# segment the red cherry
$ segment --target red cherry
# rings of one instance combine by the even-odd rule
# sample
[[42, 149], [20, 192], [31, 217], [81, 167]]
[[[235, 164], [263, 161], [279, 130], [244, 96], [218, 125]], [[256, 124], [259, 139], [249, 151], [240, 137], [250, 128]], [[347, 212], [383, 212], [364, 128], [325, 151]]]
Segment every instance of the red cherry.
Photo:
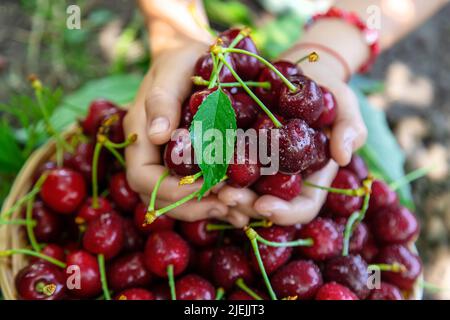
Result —
[[195, 261], [194, 262], [194, 268], [196, 272], [205, 277], [209, 279], [211, 278], [211, 270], [212, 260], [214, 252], [214, 249], [210, 248], [207, 248], [197, 252]]
[[138, 194], [132, 190], [127, 181], [125, 172], [121, 172], [112, 176], [110, 181], [109, 186], [110, 195], [113, 200], [122, 211], [128, 212], [132, 212], [140, 200]]
[[[273, 247], [260, 243], [258, 245], [260, 253], [265, 269], [268, 274], [271, 274], [277, 270], [287, 262], [290, 258], [292, 254], [292, 247]], [[269, 228], [262, 228], [258, 230], [258, 234], [263, 238], [269, 241], [278, 242], [287, 242], [293, 240], [293, 233], [287, 228], [282, 227], [278, 226], [273, 226]], [[251, 257], [252, 267], [256, 272], [260, 272], [258, 263], [254, 254], [252, 254]]]
[[180, 123], [179, 127], [188, 129], [190, 126], [193, 119], [193, 114], [190, 109], [189, 100], [188, 98], [183, 104], [182, 107], [181, 115], [180, 119]]
[[323, 261], [339, 255], [342, 251], [343, 237], [342, 232], [340, 232], [338, 225], [330, 219], [324, 218], [317, 218], [301, 228], [298, 233], [299, 234], [298, 238], [304, 239], [311, 238], [313, 241], [313, 245], [309, 247], [298, 247], [299, 252], [307, 257], [317, 261]]
[[368, 300], [404, 300], [403, 296], [400, 290], [395, 286], [385, 282], [381, 282], [380, 284], [380, 288], [372, 290], [368, 298]]
[[237, 125], [238, 128], [246, 129], [252, 126], [256, 120], [258, 116], [259, 107], [253, 99], [247, 94], [239, 92], [233, 95], [232, 106], [235, 112]]
[[80, 122], [84, 133], [90, 136], [95, 136], [99, 128], [104, 120], [109, 117], [117, 113], [119, 110], [118, 106], [111, 102], [103, 99], [95, 100], [90, 104], [88, 109], [88, 113], [85, 119]]
[[147, 208], [144, 204], [140, 202], [136, 207], [134, 213], [134, 221], [135, 225], [141, 232], [145, 234], [149, 234], [153, 232], [165, 230], [172, 230], [175, 224], [175, 220], [166, 215], [163, 215], [157, 218], [153, 223], [149, 224], [145, 224], [145, 216], [147, 212]]
[[313, 127], [316, 128], [322, 128], [327, 126], [331, 126], [334, 122], [336, 118], [337, 112], [337, 103], [333, 94], [327, 89], [323, 87], [321, 87], [322, 92], [323, 96], [324, 105], [324, 109], [320, 115], [318, 119], [314, 124]]
[[310, 128], [306, 122], [300, 119], [290, 119], [276, 132], [279, 140], [279, 164], [281, 172], [287, 174], [297, 174], [305, 170], [315, 162], [317, 155], [316, 151], [315, 136], [316, 132], [311, 128]]
[[[258, 163], [258, 158], [256, 145], [251, 143], [245, 143], [244, 149], [240, 147], [241, 143], [237, 143], [234, 153], [233, 158], [233, 163], [230, 163], [227, 170], [227, 174], [228, 178], [227, 183], [232, 186], [238, 188], [244, 188], [248, 187], [254, 183], [260, 176], [260, 167]], [[254, 146], [255, 148], [255, 154], [251, 154], [252, 150], [249, 149]]]
[[[67, 263], [66, 274], [68, 278], [67, 281], [68, 289], [69, 293], [75, 297], [86, 299], [95, 297], [100, 294], [102, 289], [101, 285], [99, 267], [96, 258], [85, 251], [78, 250], [68, 254], [67, 257]], [[79, 288], [70, 285], [76, 285], [77, 279], [79, 279]], [[70, 281], [71, 279], [75, 279], [75, 281]]]
[[[64, 249], [60, 246], [59, 245], [50, 243], [50, 244], [45, 245], [40, 252], [42, 254], [63, 262], [65, 262], [65, 254]], [[43, 263], [50, 263], [45, 260], [38, 258], [33, 257], [33, 258], [29, 260], [33, 263], [38, 263], [36, 262]]]
[[169, 265], [173, 266], [175, 276], [183, 272], [186, 268], [188, 266], [189, 260], [190, 249], [186, 241], [181, 238], [178, 234], [172, 231], [159, 231], [150, 235], [147, 241], [144, 254], [146, 267], [157, 276], [167, 278], [167, 269]]
[[[348, 217], [356, 211], [357, 211], [361, 208], [363, 199], [360, 197], [344, 195], [339, 194], [330, 192], [328, 194], [326, 203], [327, 207], [331, 209], [336, 215], [344, 217]], [[361, 187], [357, 177], [351, 172], [345, 169], [340, 169], [337, 174], [331, 186], [331, 187], [341, 189], [350, 189], [355, 190]]]
[[197, 275], [193, 274], [189, 274], [177, 280], [175, 285], [177, 298], [179, 300], [215, 300], [215, 290], [211, 283], [205, 279]]
[[[194, 70], [194, 74], [201, 77], [205, 80], [210, 80], [212, 69], [213, 71], [213, 63], [212, 58], [209, 52], [198, 59]], [[219, 78], [221, 83], [228, 82], [234, 82], [236, 81], [234, 77], [231, 73], [229, 69], [224, 65], [220, 73]], [[235, 70], [235, 65], [233, 60], [229, 55], [226, 60]]]
[[[252, 127], [258, 132], [260, 130], [268, 129], [272, 129], [276, 127], [275, 126], [272, 120], [264, 113], [259, 115]], [[280, 116], [275, 114], [276, 119], [280, 121], [282, 124], [284, 121], [284, 119]]]
[[[230, 55], [235, 64], [238, 75], [245, 80], [250, 80], [255, 78], [258, 74], [262, 65], [256, 58], [243, 54], [232, 53]], [[236, 44], [235, 48], [245, 50], [255, 54], [259, 54], [256, 46], [251, 37], [247, 36], [240, 41]], [[233, 29], [229, 29], [219, 34], [219, 38], [222, 40], [225, 46], [229, 46], [233, 41], [237, 37], [241, 30], [239, 29], [235, 28]]]
[[403, 290], [411, 290], [416, 282], [422, 271], [422, 264], [420, 258], [406, 247], [402, 245], [392, 245], [382, 248], [375, 259], [376, 263], [393, 265], [395, 263], [402, 265], [407, 269], [403, 272], [382, 272], [382, 278], [388, 282], [395, 285]]
[[187, 129], [182, 132], [180, 131], [176, 136], [167, 143], [164, 154], [164, 158], [166, 166], [170, 169], [172, 173], [181, 176], [185, 176], [192, 175], [200, 171], [200, 170], [197, 164], [195, 164], [195, 155], [193, 147]]
[[114, 298], [114, 300], [155, 300], [153, 293], [147, 290], [139, 288], [131, 288], [118, 293]]
[[361, 181], [367, 178], [369, 174], [368, 168], [367, 167], [363, 159], [359, 156], [354, 154], [352, 157], [350, 163], [344, 168], [350, 171], [357, 176], [357, 178]]
[[229, 247], [223, 247], [216, 249], [213, 256], [211, 265], [212, 275], [216, 285], [220, 286], [227, 290], [231, 289], [239, 278], [242, 278], [248, 285], [253, 281], [253, 276], [250, 264], [244, 252], [240, 248], [228, 246]]
[[46, 171], [50, 171], [54, 169], [57, 169], [58, 167], [57, 163], [53, 161], [47, 161], [39, 166], [36, 170], [33, 176], [33, 184], [35, 184], [39, 179]]
[[36, 224], [33, 228], [35, 236], [37, 241], [42, 242], [49, 242], [57, 240], [61, 234], [62, 230], [62, 222], [61, 216], [56, 214], [49, 209], [45, 207], [44, 203], [38, 200], [34, 203], [32, 213], [32, 218], [35, 220]]
[[280, 298], [296, 296], [301, 300], [312, 299], [321, 285], [322, 285], [322, 277], [318, 266], [311, 261], [299, 260], [292, 261], [278, 270], [271, 279], [272, 284], [275, 291]]
[[[201, 90], [196, 92], [191, 95], [189, 102], [189, 107], [192, 114], [195, 115], [197, 112], [200, 106], [207, 97], [218, 89], [217, 87], [214, 88]], [[222, 91], [228, 96], [230, 100], [232, 105], [234, 104], [234, 100], [232, 95], [226, 90]]]
[[369, 206], [367, 214], [368, 218], [372, 218], [375, 212], [380, 211], [382, 208], [393, 207], [397, 206], [399, 202], [398, 197], [395, 191], [391, 190], [389, 186], [384, 182], [379, 180], [375, 180], [372, 185], [371, 196], [369, 202]]
[[334, 282], [330, 282], [322, 286], [317, 292], [315, 300], [359, 300], [358, 298], [351, 290], [346, 287], [341, 285]]
[[[57, 267], [48, 263], [41, 263], [37, 262], [29, 265], [22, 269], [17, 275], [15, 281], [17, 292], [20, 298], [26, 300], [62, 300], [65, 296], [65, 274]], [[54, 286], [54, 292], [45, 291], [44, 287], [50, 285]]]
[[[368, 239], [369, 235], [369, 231], [367, 226], [364, 222], [360, 222], [353, 231], [351, 236], [350, 241], [349, 249], [350, 253], [358, 253], [362, 250], [366, 243]], [[347, 219], [343, 217], [339, 217], [334, 220], [340, 227], [342, 234], [345, 230], [345, 227], [347, 223]]]
[[405, 244], [414, 240], [419, 235], [419, 224], [414, 214], [404, 207], [399, 206], [397, 207], [389, 207], [382, 209], [374, 214], [371, 223], [371, 229], [377, 241], [382, 244]]
[[[269, 82], [271, 86], [270, 89], [259, 88], [255, 89], [258, 95], [267, 106], [273, 110], [276, 110], [278, 107], [278, 102], [281, 90], [284, 86], [283, 82], [278, 75], [269, 68], [265, 67], [262, 70], [258, 78], [258, 82]], [[301, 71], [297, 66], [290, 62], [281, 60], [273, 63], [273, 66], [285, 76], [289, 78], [301, 75]]]
[[342, 256], [336, 257], [326, 262], [326, 265], [324, 275], [327, 281], [334, 281], [343, 285], [352, 290], [360, 299], [364, 299], [369, 295], [370, 291], [368, 287], [368, 267], [366, 262], [358, 255], [350, 255], [346, 256]]
[[62, 169], [57, 169], [51, 170], [41, 188], [40, 195], [45, 204], [58, 213], [65, 214], [69, 214], [75, 211], [82, 203], [86, 195], [86, 187], [84, 179], [82, 175], [70, 169], [60, 168]]
[[108, 269], [107, 275], [108, 277], [108, 283], [112, 289], [116, 291], [134, 287], [146, 287], [150, 283], [152, 278], [150, 272], [145, 268], [144, 261], [144, 255], [141, 253], [133, 253], [122, 257], [121, 257], [111, 263]]
[[97, 218], [101, 215], [105, 213], [112, 212], [113, 208], [108, 200], [102, 197], [98, 197], [98, 206], [97, 208], [93, 208], [93, 200], [92, 198], [88, 198], [80, 209], [77, 214], [77, 218], [79, 219], [79, 222], [89, 222], [96, 219]]
[[325, 133], [321, 131], [316, 131], [314, 138], [314, 142], [316, 150], [315, 151], [315, 158], [312, 163], [303, 174], [306, 176], [320, 170], [326, 165], [327, 165], [331, 157], [330, 153], [329, 144], [329, 140]]
[[125, 252], [129, 252], [142, 251], [144, 246], [144, 240], [141, 234], [137, 228], [136, 227], [133, 220], [128, 218], [123, 218], [123, 224], [124, 242], [123, 249]]
[[363, 247], [360, 253], [363, 258], [369, 263], [371, 263], [377, 255], [379, 251], [379, 249], [371, 233], [369, 233], [368, 236], [367, 240], [363, 246]]
[[113, 213], [106, 213], [102, 215], [88, 224], [83, 237], [83, 247], [88, 251], [94, 254], [104, 254], [105, 259], [109, 259], [117, 255], [123, 247], [124, 241], [123, 227], [122, 226], [123, 220], [117, 213], [111, 212]]
[[198, 246], [207, 246], [212, 245], [216, 243], [219, 236], [219, 231], [207, 231], [207, 225], [212, 221], [207, 219], [203, 219], [205, 220], [200, 220], [192, 222], [181, 221], [180, 223], [181, 231], [187, 240], [194, 244]]
[[284, 86], [281, 90], [279, 101], [279, 113], [289, 119], [297, 118], [302, 119], [309, 125], [313, 125], [319, 118], [325, 108], [322, 90], [320, 88], [313, 80], [303, 75], [300, 75], [295, 77], [290, 78], [291, 82], [296, 86], [296, 91], [292, 92], [288, 87]]
[[[85, 179], [90, 184], [92, 180], [92, 164], [94, 151], [95, 147], [95, 143], [79, 143], [75, 150], [73, 154], [67, 154], [64, 163], [65, 166], [74, 170], [82, 174]], [[101, 151], [98, 163], [97, 174], [98, 181], [102, 181], [105, 177], [106, 173], [106, 165], [105, 167], [106, 160], [105, 153]]]
[[254, 185], [254, 189], [260, 194], [264, 195], [266, 194], [275, 196], [285, 200], [289, 201], [296, 197], [300, 194], [301, 190], [302, 180], [300, 175], [287, 175], [280, 173], [273, 175], [263, 176], [258, 179]]

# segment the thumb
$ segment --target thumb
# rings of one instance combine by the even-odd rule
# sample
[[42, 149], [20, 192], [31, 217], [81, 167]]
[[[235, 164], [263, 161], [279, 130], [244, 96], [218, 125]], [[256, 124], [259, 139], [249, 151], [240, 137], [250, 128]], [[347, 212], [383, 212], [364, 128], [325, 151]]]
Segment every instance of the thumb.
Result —
[[156, 145], [160, 145], [169, 141], [171, 134], [179, 125], [181, 110], [183, 101], [188, 95], [192, 85], [190, 78], [193, 68], [192, 66], [180, 66], [175, 69], [171, 66], [167, 69], [158, 64], [152, 71], [152, 82], [145, 101], [145, 106], [147, 121], [147, 134], [150, 142]]

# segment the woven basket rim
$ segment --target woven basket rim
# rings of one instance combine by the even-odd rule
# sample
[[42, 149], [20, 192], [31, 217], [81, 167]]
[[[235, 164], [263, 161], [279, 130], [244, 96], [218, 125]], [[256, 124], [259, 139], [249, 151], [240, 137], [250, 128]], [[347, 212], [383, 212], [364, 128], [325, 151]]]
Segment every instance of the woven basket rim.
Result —
[[[31, 154], [23, 166], [16, 178], [7, 197], [3, 204], [1, 213], [11, 208], [17, 200], [26, 194], [31, 189], [34, 174], [39, 166], [54, 157], [56, 146], [55, 141], [49, 141]], [[27, 258], [22, 255], [13, 255], [13, 256], [0, 258], [0, 286], [5, 300], [18, 300], [15, 284], [14, 277], [20, 269], [24, 267], [27, 263]], [[26, 238], [19, 226], [13, 225], [2, 225], [0, 228], [0, 251], [15, 248], [25, 247], [26, 243]], [[420, 283], [423, 283], [423, 272], [415, 284], [410, 296], [410, 300], [422, 300], [423, 296], [423, 288]], [[78, 126], [74, 124], [64, 132], [64, 136], [67, 138], [73, 135], [78, 130]], [[16, 219], [20, 211], [12, 213], [12, 217]], [[411, 247], [413, 251], [417, 253], [417, 249], [413, 243]]]

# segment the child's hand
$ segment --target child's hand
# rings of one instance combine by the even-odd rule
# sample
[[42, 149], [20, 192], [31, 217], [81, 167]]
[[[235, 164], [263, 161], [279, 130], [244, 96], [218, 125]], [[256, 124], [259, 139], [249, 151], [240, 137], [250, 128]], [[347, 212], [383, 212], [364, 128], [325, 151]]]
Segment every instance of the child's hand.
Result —
[[[352, 153], [363, 145], [367, 136], [367, 131], [360, 114], [357, 98], [349, 86], [337, 77], [320, 63], [314, 64], [306, 64], [301, 66], [305, 74], [332, 92], [336, 99], [338, 107], [337, 117], [331, 131], [330, 144], [332, 159], [326, 167], [305, 179], [317, 185], [330, 186], [338, 170], [338, 165], [343, 166], [347, 165], [351, 159]], [[298, 223], [307, 223], [316, 217], [326, 199], [326, 191], [304, 186], [300, 196], [289, 202], [270, 195], [266, 195], [259, 197], [252, 191], [248, 189], [237, 189], [227, 186], [218, 193], [219, 199], [229, 206], [236, 208], [252, 217], [264, 217], [277, 224], [284, 225], [290, 225]], [[291, 61], [295, 61], [297, 57], [292, 57]]]
[[[170, 140], [171, 133], [178, 127], [181, 110], [181, 103], [190, 92], [192, 71], [197, 58], [206, 51], [207, 45], [191, 40], [177, 50], [162, 52], [153, 60], [152, 66], [142, 83], [135, 101], [125, 118], [124, 127], [126, 134], [137, 133], [138, 137], [137, 142], [126, 149], [126, 154], [127, 175], [130, 186], [140, 194], [143, 200], [147, 203], [151, 192], [156, 182], [165, 169], [161, 157], [161, 146]], [[210, 195], [200, 202], [193, 200], [171, 211], [170, 215], [182, 220], [190, 221], [207, 218], [224, 218], [228, 213], [228, 207], [217, 199], [216, 195]], [[202, 182], [197, 182], [191, 185], [178, 186], [179, 178], [169, 176], [164, 180], [158, 193], [157, 202], [157, 207], [164, 207], [199, 189]]]

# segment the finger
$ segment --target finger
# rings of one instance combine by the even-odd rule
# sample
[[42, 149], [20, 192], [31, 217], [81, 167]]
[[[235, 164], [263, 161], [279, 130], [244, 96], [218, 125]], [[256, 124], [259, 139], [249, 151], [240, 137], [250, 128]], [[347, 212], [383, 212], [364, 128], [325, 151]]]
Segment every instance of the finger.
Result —
[[230, 209], [230, 211], [227, 217], [228, 222], [237, 228], [242, 228], [248, 224], [250, 220], [250, 218], [244, 214], [241, 213], [235, 209]]
[[191, 78], [195, 62], [198, 57], [198, 51], [188, 49], [182, 57], [182, 61], [178, 61], [176, 66], [173, 65], [173, 61], [180, 57], [179, 55], [174, 58], [169, 56], [165, 57], [158, 61], [151, 73], [152, 75], [152, 81], [151, 86], [145, 101], [145, 106], [147, 121], [148, 136], [151, 142], [158, 145], [163, 144], [169, 141], [171, 133], [178, 127], [180, 119], [181, 109], [181, 105], [186, 96], [188, 95], [192, 85]]
[[[137, 133], [138, 138], [136, 142], [127, 147], [125, 151], [127, 177], [130, 187], [135, 191], [143, 195], [150, 195], [159, 177], [164, 173], [165, 169], [161, 164], [160, 148], [150, 143], [146, 136], [145, 127], [145, 117], [143, 109], [144, 96], [142, 87], [139, 92], [135, 103], [126, 115], [124, 122], [124, 129], [126, 134]], [[201, 185], [200, 181], [190, 185], [178, 186], [179, 178], [170, 176], [163, 181], [157, 196], [169, 201], [175, 201], [199, 189]], [[143, 85], [148, 84], [149, 76], [144, 79]]]
[[235, 207], [237, 210], [246, 215], [253, 218], [260, 218], [261, 216], [253, 207], [254, 203], [258, 197], [256, 193], [251, 190], [247, 188], [243, 188], [239, 189], [227, 185], [222, 188], [218, 194], [218, 198], [225, 204], [230, 207]]
[[[308, 223], [316, 217], [326, 199], [327, 193], [328, 192], [315, 188], [304, 186], [301, 195], [289, 202], [273, 196], [268, 195], [260, 197], [255, 203], [254, 207], [258, 212], [267, 216], [270, 221], [280, 225], [292, 225], [298, 223]], [[330, 186], [338, 170], [338, 166], [332, 159], [323, 169], [309, 176], [307, 180], [314, 184], [324, 186]]]
[[[219, 219], [226, 217], [229, 212], [227, 206], [220, 202], [214, 195], [203, 198], [200, 202], [195, 199], [177, 207], [169, 212], [168, 215], [176, 219], [190, 222], [199, 220], [204, 219], [210, 219], [214, 218]], [[171, 202], [164, 201], [157, 199], [156, 204], [157, 208], [161, 208], [171, 204]]]
[[339, 165], [344, 166], [350, 162], [353, 152], [359, 148], [364, 144], [367, 137], [367, 130], [360, 113], [358, 100], [354, 92], [347, 85], [343, 84], [336, 88], [330, 88], [336, 99], [338, 108], [337, 111], [337, 117], [333, 126], [330, 145], [332, 158], [333, 157]]

